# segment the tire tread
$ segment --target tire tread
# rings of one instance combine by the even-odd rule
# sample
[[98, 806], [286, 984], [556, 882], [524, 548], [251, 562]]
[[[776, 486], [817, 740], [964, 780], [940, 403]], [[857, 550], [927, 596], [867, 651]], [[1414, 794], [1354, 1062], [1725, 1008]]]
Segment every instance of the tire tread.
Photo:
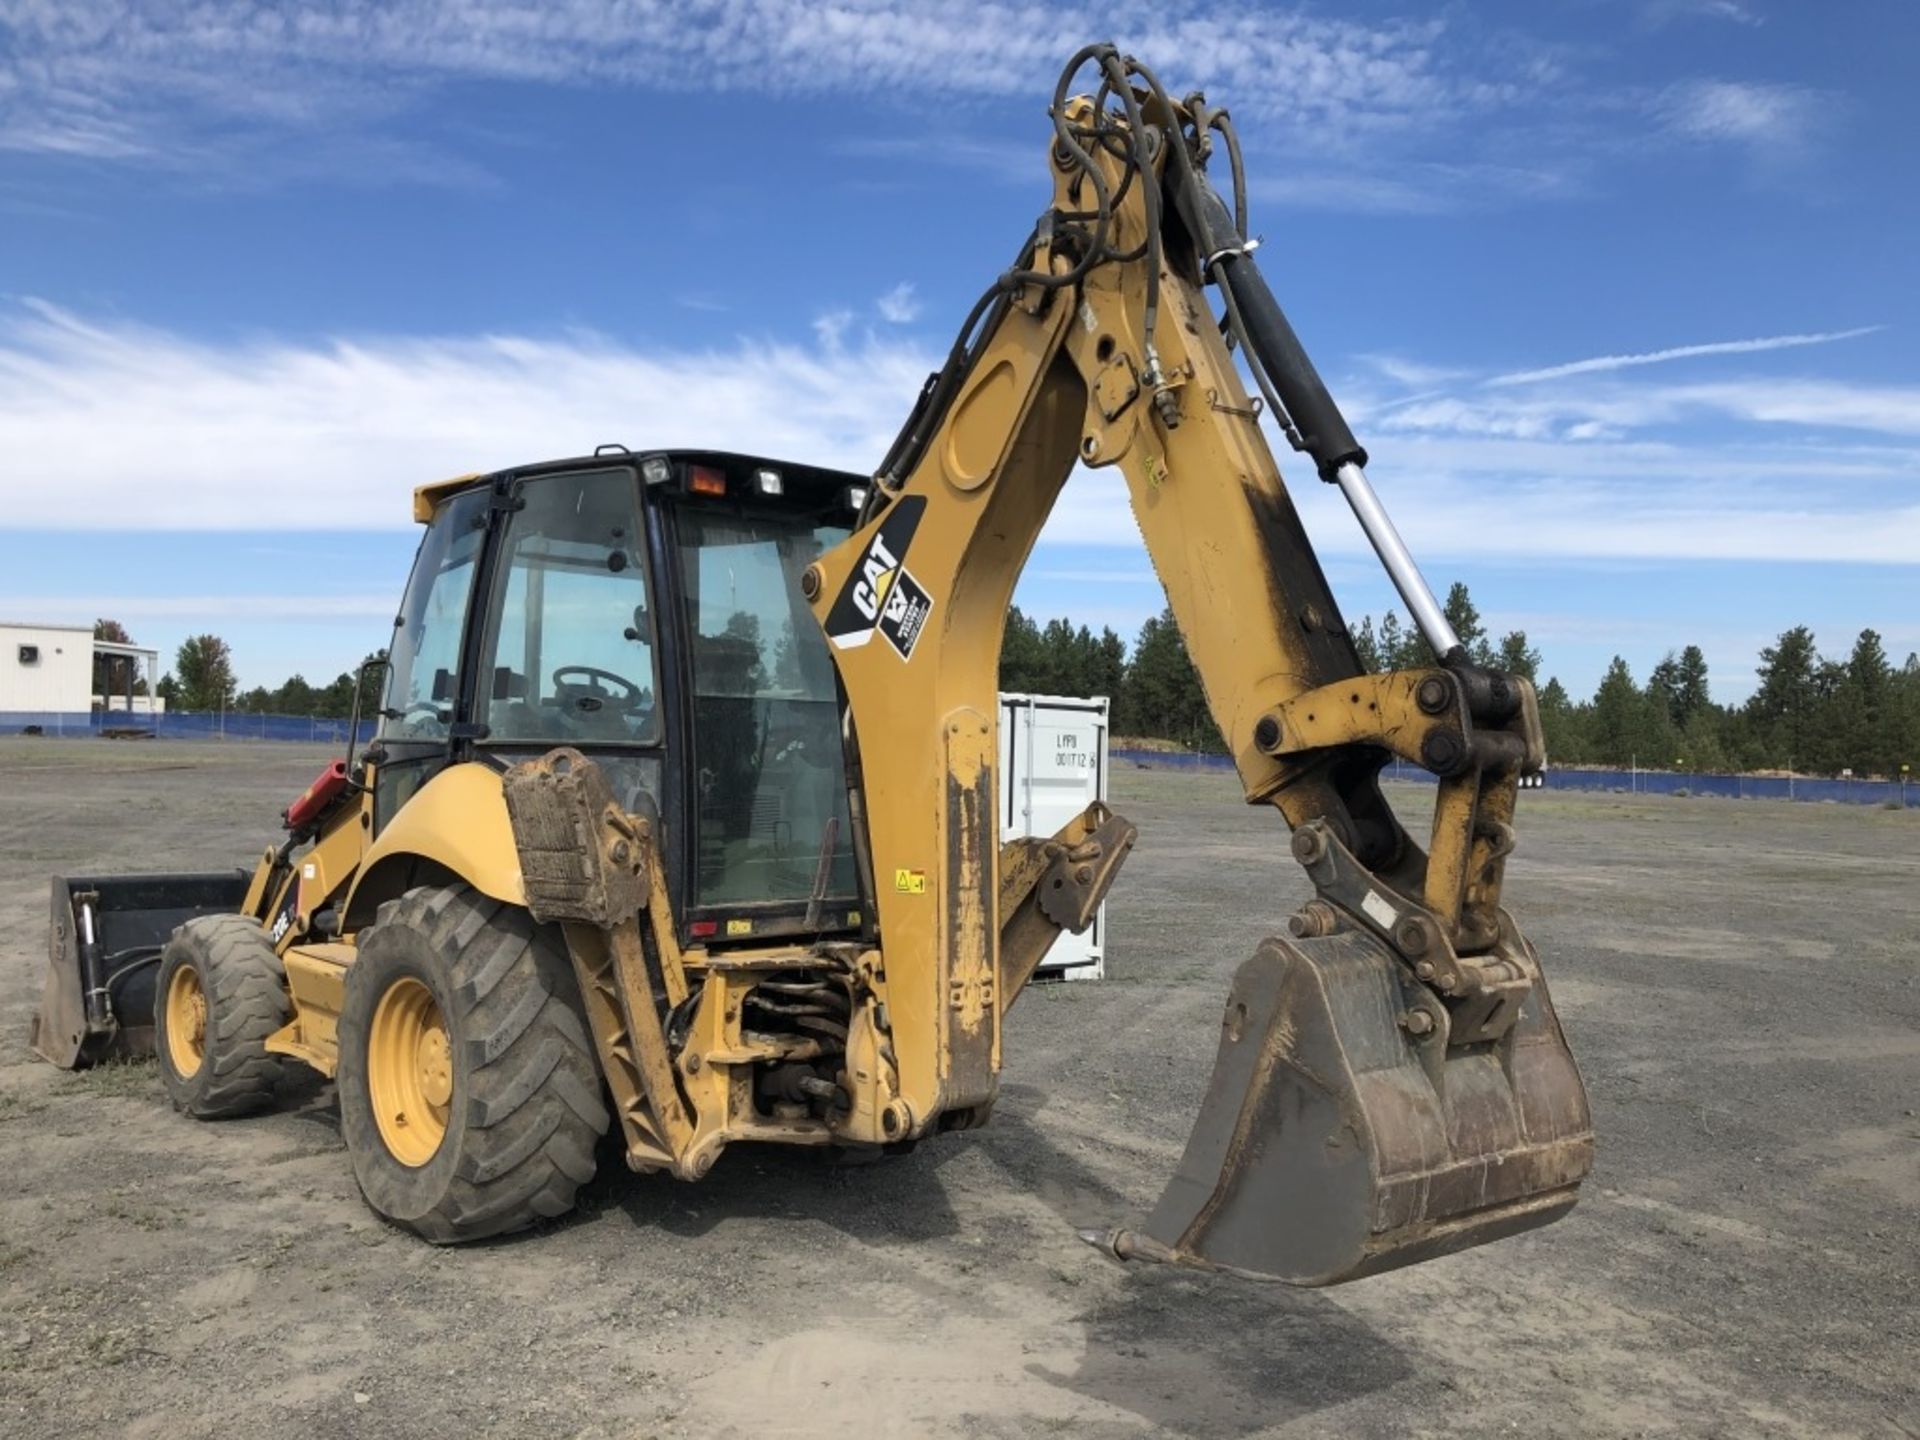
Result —
[[396, 1164], [384, 1152], [357, 1163], [363, 1192], [376, 1210], [439, 1245], [507, 1234], [572, 1210], [578, 1189], [595, 1174], [595, 1145], [610, 1123], [570, 961], [557, 932], [537, 928], [525, 910], [487, 898], [464, 886], [418, 888], [385, 905], [362, 944], [389, 926], [412, 930], [445, 961], [454, 1012], [446, 1017], [465, 1065], [465, 1106], [452, 1117], [448, 1141], [461, 1147], [443, 1188], [423, 1214], [395, 1215], [376, 1193], [382, 1165]]
[[[292, 1018], [283, 965], [258, 922], [242, 914], [203, 916], [181, 925], [167, 945], [169, 958], [178, 949], [199, 970], [208, 1008], [208, 1035], [200, 1072], [176, 1079], [162, 1058], [170, 1095], [177, 1109], [201, 1119], [235, 1118], [270, 1107], [285, 1069], [279, 1057], [265, 1050], [264, 1041]], [[165, 986], [155, 988], [156, 1013], [165, 1010]]]

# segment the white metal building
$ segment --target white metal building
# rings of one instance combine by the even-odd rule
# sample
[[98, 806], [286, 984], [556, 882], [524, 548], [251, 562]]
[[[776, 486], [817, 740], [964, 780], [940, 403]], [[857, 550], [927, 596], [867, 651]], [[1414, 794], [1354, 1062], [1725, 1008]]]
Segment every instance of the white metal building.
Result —
[[[1005, 693], [1000, 696], [1001, 838], [1050, 837], [1093, 801], [1107, 799], [1109, 704], [1107, 697], [1068, 697]], [[1063, 931], [1043, 961], [1040, 970], [1069, 979], [1096, 979], [1104, 977], [1104, 904], [1088, 931], [1078, 936]]]
[[0, 712], [89, 713], [93, 689], [93, 638], [91, 626], [0, 624]]
[[[149, 691], [157, 673], [157, 651], [151, 648], [94, 640], [92, 625], [55, 625], [0, 622], [0, 715], [30, 715], [86, 717], [96, 705], [93, 683], [95, 655], [126, 657], [135, 663], [122, 669], [130, 686], [134, 672], [144, 663]], [[107, 709], [151, 710], [154, 706], [147, 696], [118, 694], [99, 698]]]

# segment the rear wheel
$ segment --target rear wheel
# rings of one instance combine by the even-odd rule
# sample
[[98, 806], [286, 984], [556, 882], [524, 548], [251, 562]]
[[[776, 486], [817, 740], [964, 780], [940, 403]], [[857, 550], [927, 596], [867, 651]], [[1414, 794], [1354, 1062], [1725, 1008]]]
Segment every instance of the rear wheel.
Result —
[[281, 963], [258, 922], [241, 915], [214, 915], [188, 921], [175, 931], [163, 953], [155, 988], [155, 1045], [166, 1090], [176, 1108], [199, 1119], [232, 1118], [269, 1107], [283, 1070], [279, 1058], [265, 1051], [264, 1041], [292, 1017]]
[[507, 1233], [567, 1212], [595, 1170], [595, 1142], [608, 1126], [594, 1054], [563, 942], [516, 906], [503, 905], [463, 886], [416, 889], [382, 907], [376, 924], [361, 937], [347, 976], [338, 1032], [338, 1080], [343, 1130], [362, 1192], [376, 1212], [436, 1243], [453, 1243]]

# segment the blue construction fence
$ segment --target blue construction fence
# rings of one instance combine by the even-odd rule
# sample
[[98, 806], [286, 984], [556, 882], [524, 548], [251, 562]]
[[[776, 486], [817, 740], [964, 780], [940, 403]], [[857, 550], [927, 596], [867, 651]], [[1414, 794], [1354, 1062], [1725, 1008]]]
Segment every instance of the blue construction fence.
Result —
[[[168, 712], [152, 716], [139, 710], [90, 712], [0, 712], [0, 735], [38, 734], [53, 737], [83, 738], [129, 732], [169, 740], [298, 742], [346, 746], [350, 725], [347, 719], [238, 712]], [[1700, 796], [1735, 799], [1775, 799], [1852, 804], [1920, 803], [1920, 777], [1909, 781], [1771, 776], [1582, 768], [1549, 768], [1542, 777], [1545, 789], [1577, 791]], [[1195, 771], [1231, 771], [1233, 762], [1224, 754], [1114, 749], [1110, 761], [1144, 768]], [[1389, 779], [1430, 782], [1435, 777], [1420, 768], [1395, 761], [1381, 773]], [[361, 718], [357, 746], [370, 740], [379, 722], [371, 716]]]
[[[125, 711], [73, 712], [0, 712], [0, 735], [38, 734], [51, 737], [87, 738], [110, 734], [133, 734], [171, 740], [300, 742], [346, 746], [351, 722], [344, 718], [281, 715], [235, 711], [215, 712], [171, 711], [153, 715], [137, 709], [130, 713]], [[370, 739], [378, 724], [376, 717], [362, 716], [358, 744]]]
[[[1680, 771], [1630, 771], [1590, 768], [1549, 768], [1542, 777], [1542, 788], [1553, 790], [1699, 796], [1735, 799], [1768, 799], [1882, 805], [1890, 802], [1920, 805], [1920, 776], [1907, 781], [1695, 773]], [[1143, 768], [1200, 771], [1232, 771], [1232, 760], [1224, 754], [1115, 750], [1110, 757], [1113, 764], [1132, 764]], [[1384, 778], [1430, 782], [1436, 778], [1425, 770], [1396, 761], [1382, 771]]]

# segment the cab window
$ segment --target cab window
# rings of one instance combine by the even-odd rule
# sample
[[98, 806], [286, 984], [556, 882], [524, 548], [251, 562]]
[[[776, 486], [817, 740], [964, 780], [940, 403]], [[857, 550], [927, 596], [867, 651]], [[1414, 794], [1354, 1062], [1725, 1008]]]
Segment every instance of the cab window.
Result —
[[752, 515], [690, 504], [678, 513], [681, 582], [691, 625], [697, 859], [693, 903], [698, 907], [809, 900], [824, 855], [828, 898], [857, 894], [834, 666], [823, 636], [801, 595], [801, 576], [823, 551], [846, 537], [846, 528], [817, 525], [804, 515]]
[[388, 741], [445, 741], [452, 716], [461, 639], [486, 519], [486, 492], [482, 489], [467, 492], [443, 503], [426, 529], [409, 581], [389, 653], [391, 660], [381, 732]]
[[516, 491], [521, 505], [507, 521], [476, 689], [476, 708], [492, 741], [636, 745], [657, 743], [660, 723], [655, 674], [652, 610], [649, 602], [637, 477], [628, 469], [612, 469], [526, 479]]

